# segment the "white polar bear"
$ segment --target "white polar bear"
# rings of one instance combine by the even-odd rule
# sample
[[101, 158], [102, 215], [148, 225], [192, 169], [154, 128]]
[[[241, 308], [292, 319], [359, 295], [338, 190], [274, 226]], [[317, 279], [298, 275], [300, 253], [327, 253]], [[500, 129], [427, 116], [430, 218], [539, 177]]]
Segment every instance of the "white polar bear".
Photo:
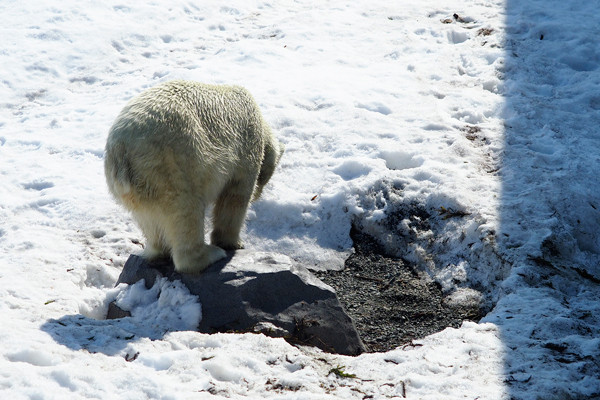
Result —
[[[250, 93], [242, 87], [214, 85], [185, 81], [173, 81], [151, 88], [129, 102], [119, 115], [110, 130], [106, 144], [105, 171], [108, 186], [113, 196], [129, 210], [145, 235], [147, 242], [143, 255], [149, 259], [172, 256], [177, 272], [197, 273], [226, 255], [225, 251], [243, 247], [239, 237], [249, 203], [259, 197], [263, 188], [271, 177], [284, 149], [274, 136]], [[214, 203], [211, 246], [204, 241], [204, 222], [206, 206]]]

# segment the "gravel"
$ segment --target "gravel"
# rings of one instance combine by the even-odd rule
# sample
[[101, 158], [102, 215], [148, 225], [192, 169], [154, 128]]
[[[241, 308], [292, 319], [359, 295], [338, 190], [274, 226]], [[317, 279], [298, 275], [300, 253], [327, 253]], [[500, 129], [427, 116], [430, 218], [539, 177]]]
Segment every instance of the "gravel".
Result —
[[477, 321], [483, 316], [478, 304], [457, 304], [448, 300], [437, 283], [417, 272], [414, 267], [400, 259], [386, 256], [381, 248], [372, 238], [353, 229], [351, 233], [356, 252], [347, 259], [344, 270], [338, 271], [314, 271], [315, 275], [334, 288], [341, 303], [354, 322], [364, 343], [371, 352], [382, 352], [387, 351], [440, 331], [448, 327], [459, 327], [464, 320]]

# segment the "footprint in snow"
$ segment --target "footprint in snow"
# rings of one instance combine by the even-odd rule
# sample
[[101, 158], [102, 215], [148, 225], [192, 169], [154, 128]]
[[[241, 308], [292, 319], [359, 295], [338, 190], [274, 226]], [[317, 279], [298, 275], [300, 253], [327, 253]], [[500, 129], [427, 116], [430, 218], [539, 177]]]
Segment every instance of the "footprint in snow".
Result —
[[377, 102], [374, 102], [370, 103], [359, 103], [355, 106], [358, 108], [364, 109], [372, 112], [376, 112], [384, 115], [388, 115], [392, 113], [392, 110], [388, 107], [381, 103]]

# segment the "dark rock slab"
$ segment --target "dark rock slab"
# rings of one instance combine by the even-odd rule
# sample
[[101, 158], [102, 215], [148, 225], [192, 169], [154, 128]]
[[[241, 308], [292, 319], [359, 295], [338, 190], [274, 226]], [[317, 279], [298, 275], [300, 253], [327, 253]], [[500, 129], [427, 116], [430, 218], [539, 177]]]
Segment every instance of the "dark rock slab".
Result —
[[[325, 351], [348, 355], [356, 355], [366, 350], [351, 319], [344, 311], [333, 289], [314, 276], [308, 269], [296, 264], [288, 257], [280, 254], [240, 250], [229, 254], [227, 258], [212, 265], [202, 273], [197, 275], [176, 273], [170, 261], [148, 263], [143, 257], [132, 255], [127, 261], [117, 283], [133, 284], [144, 278], [146, 287], [151, 288], [157, 278], [166, 277], [170, 280], [180, 280], [199, 300], [202, 305], [202, 319], [197, 330], [204, 333], [227, 332], [258, 332], [275, 337], [283, 337], [293, 343], [317, 346]], [[113, 304], [109, 309], [108, 318], [119, 318], [127, 315], [127, 311], [119, 308]]]

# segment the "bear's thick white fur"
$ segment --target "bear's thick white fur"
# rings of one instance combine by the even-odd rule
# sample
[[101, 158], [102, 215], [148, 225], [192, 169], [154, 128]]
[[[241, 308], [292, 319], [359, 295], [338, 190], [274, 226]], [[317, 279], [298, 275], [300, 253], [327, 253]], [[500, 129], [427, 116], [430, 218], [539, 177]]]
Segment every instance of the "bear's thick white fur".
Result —
[[[147, 242], [143, 255], [149, 259], [172, 256], [177, 271], [191, 273], [200, 272], [214, 262], [226, 256], [225, 250], [238, 249], [243, 247], [239, 237], [249, 202], [259, 197], [263, 188], [271, 177], [283, 151], [283, 146], [277, 141], [261, 114], [258, 106], [247, 90], [237, 86], [211, 85], [185, 81], [172, 81], [147, 90], [129, 102], [121, 112], [109, 132], [106, 148], [105, 171], [108, 186], [113, 196], [129, 210], [145, 235]], [[207, 206], [214, 203], [211, 245], [204, 243], [205, 211]]]

